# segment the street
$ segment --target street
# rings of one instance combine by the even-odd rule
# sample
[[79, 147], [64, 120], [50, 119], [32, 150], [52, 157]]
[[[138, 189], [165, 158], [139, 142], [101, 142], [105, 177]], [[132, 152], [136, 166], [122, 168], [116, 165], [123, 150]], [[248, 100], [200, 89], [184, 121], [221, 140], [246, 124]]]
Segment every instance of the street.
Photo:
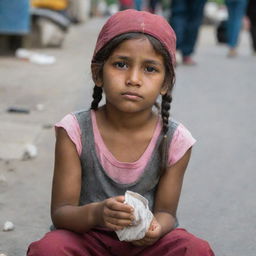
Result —
[[[256, 117], [255, 113], [256, 105], [255, 97], [256, 93], [256, 56], [252, 56], [248, 32], [243, 30], [238, 58], [226, 58], [227, 50], [225, 46], [216, 44], [214, 27], [203, 25], [195, 56], [198, 65], [192, 67], [179, 65], [178, 67], [171, 111], [173, 117], [183, 123], [191, 132], [197, 141], [186, 173], [178, 211], [180, 226], [209, 242], [217, 256], [254, 256], [256, 251], [256, 202], [255, 198], [256, 162]], [[25, 256], [28, 245], [43, 236], [49, 229], [51, 223], [50, 212], [51, 181], [53, 172], [55, 135], [53, 125], [69, 112], [90, 106], [93, 84], [90, 77], [90, 62], [98, 32], [104, 22], [104, 18], [93, 18], [86, 23], [71, 27], [62, 48], [40, 49], [34, 51], [55, 56], [57, 60], [53, 65], [39, 65], [18, 59], [12, 56], [0, 56], [0, 227], [0, 252], [8, 256]], [[24, 143], [34, 144], [37, 149], [37, 156], [31, 159], [8, 159], [7, 155], [21, 156]], [[6, 110], [13, 106], [26, 108], [30, 113], [11, 113]], [[13, 231], [1, 231], [5, 221], [12, 221], [15, 227]]]

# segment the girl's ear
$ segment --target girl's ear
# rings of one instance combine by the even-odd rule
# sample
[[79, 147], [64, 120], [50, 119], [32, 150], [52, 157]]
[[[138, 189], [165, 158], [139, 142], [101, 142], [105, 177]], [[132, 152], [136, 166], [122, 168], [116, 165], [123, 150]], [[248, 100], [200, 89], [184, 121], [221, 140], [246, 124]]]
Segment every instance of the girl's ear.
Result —
[[167, 93], [168, 89], [168, 85], [166, 81], [165, 80], [160, 91], [161, 96], [162, 95], [165, 95]]
[[92, 63], [91, 65], [91, 69], [93, 82], [94, 82], [96, 86], [101, 87], [102, 87], [103, 83], [102, 78], [100, 73], [101, 65], [96, 63]]

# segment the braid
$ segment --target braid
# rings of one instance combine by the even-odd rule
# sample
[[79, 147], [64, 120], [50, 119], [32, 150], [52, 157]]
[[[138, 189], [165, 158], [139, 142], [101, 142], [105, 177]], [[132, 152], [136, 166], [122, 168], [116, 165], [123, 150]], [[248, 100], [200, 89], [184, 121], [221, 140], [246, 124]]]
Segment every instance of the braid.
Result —
[[103, 93], [102, 87], [99, 87], [95, 85], [94, 87], [93, 94], [93, 100], [91, 104], [91, 109], [96, 110], [98, 109], [98, 105], [102, 98], [102, 91]]
[[169, 92], [162, 96], [161, 111], [162, 118], [163, 122], [163, 132], [165, 136], [168, 131], [169, 116], [170, 106], [172, 99], [172, 95], [171, 97], [170, 91], [167, 91]]
[[172, 90], [168, 90], [168, 92], [164, 95], [162, 97], [161, 109], [161, 113], [163, 125], [162, 129], [163, 133], [163, 136], [160, 148], [161, 156], [161, 167], [160, 171], [161, 175], [163, 175], [166, 169], [166, 167], [168, 159], [168, 143], [167, 136], [169, 120], [169, 113], [172, 100], [171, 91]]

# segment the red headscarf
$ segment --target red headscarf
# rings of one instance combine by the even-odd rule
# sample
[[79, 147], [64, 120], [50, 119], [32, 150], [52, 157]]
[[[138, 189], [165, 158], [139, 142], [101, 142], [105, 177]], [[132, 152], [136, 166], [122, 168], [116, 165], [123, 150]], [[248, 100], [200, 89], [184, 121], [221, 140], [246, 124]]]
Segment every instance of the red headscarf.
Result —
[[126, 10], [118, 12], [109, 18], [103, 27], [98, 37], [93, 57], [97, 54], [100, 49], [101, 49], [110, 41], [115, 37], [122, 34], [132, 32], [138, 32], [151, 35], [152, 36], [159, 40], [169, 53], [172, 59], [172, 64], [175, 64], [176, 58], [175, 60], [176, 42], [176, 37], [175, 33], [167, 21], [161, 16], [153, 14], [148, 12], [142, 11], [138, 11], [131, 9]]

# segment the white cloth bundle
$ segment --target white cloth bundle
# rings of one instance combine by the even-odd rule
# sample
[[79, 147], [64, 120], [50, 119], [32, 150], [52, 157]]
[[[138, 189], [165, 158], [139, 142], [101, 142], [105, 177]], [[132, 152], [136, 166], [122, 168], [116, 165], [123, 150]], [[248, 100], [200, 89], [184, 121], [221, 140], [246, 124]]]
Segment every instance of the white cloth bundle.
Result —
[[134, 214], [133, 212], [135, 219], [133, 225], [127, 227], [121, 230], [117, 231], [116, 232], [118, 237], [120, 241], [132, 241], [142, 239], [149, 228], [153, 218], [153, 215], [148, 206], [148, 200], [139, 194], [131, 191], [126, 191], [125, 196], [125, 203], [133, 207], [134, 209]]

